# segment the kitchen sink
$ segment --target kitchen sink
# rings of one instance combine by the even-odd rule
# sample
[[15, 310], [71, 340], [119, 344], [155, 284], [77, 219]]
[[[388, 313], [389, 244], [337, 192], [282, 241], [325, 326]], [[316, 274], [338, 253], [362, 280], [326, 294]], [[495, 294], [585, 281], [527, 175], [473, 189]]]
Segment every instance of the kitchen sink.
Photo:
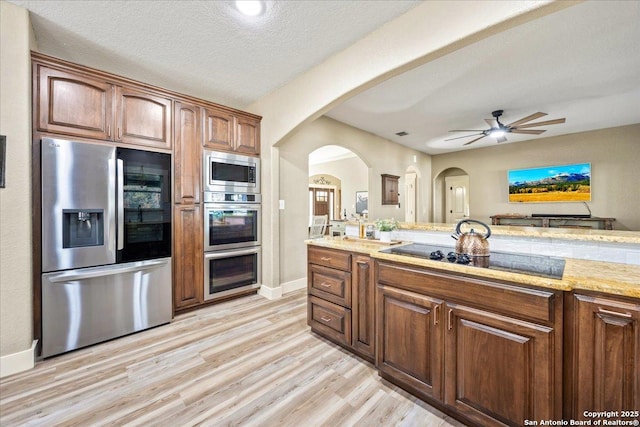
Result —
[[[562, 279], [565, 263], [564, 259], [556, 257], [496, 251], [491, 251], [490, 255], [488, 268], [490, 269], [557, 279]], [[413, 243], [408, 245], [388, 248], [380, 251], [380, 252], [426, 259], [448, 263], [467, 264], [474, 267], [472, 258], [465, 257], [455, 254], [453, 247], [439, 246], [417, 243]]]

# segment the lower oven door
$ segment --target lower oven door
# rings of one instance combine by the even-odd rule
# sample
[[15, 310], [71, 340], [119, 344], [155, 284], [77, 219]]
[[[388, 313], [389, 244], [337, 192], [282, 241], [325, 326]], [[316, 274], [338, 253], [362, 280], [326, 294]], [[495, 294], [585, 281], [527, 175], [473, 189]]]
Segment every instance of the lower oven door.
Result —
[[261, 249], [257, 247], [206, 253], [204, 253], [204, 300], [211, 300], [223, 297], [247, 290], [258, 288], [260, 286], [261, 274], [260, 268], [261, 262]]
[[204, 248], [205, 252], [260, 245], [260, 218], [261, 208], [260, 204], [222, 204], [205, 203], [204, 226]]

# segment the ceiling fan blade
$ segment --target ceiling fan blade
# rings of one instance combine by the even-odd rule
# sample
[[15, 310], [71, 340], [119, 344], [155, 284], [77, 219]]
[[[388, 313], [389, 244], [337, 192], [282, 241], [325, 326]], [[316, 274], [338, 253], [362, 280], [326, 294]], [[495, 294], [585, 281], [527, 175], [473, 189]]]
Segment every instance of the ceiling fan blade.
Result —
[[511, 133], [527, 134], [538, 135], [546, 131], [547, 130], [523, 130], [515, 129], [510, 132]]
[[565, 123], [566, 119], [567, 118], [560, 118], [562, 119], [557, 119], [540, 122], [527, 124], [516, 126], [517, 129], [527, 128], [532, 127], [549, 125]]
[[466, 138], [472, 136], [482, 135], [484, 133], [482, 132], [480, 133], [479, 133], [468, 135], [458, 137], [447, 139], [444, 141], [449, 141], [459, 139]]
[[498, 123], [496, 119], [485, 119], [485, 122], [489, 125], [491, 129], [494, 129], [499, 127]]
[[482, 132], [485, 130], [472, 130], [466, 129], [468, 130], [449, 130], [449, 132]]
[[503, 136], [496, 138], [497, 143], [501, 143], [507, 141], [507, 138]]
[[471, 141], [464, 144], [464, 145], [468, 145], [473, 143], [487, 136], [488, 135], [484, 135]]
[[511, 127], [518, 126], [518, 125], [547, 115], [547, 113], [538, 112], [511, 123], [507, 126]]

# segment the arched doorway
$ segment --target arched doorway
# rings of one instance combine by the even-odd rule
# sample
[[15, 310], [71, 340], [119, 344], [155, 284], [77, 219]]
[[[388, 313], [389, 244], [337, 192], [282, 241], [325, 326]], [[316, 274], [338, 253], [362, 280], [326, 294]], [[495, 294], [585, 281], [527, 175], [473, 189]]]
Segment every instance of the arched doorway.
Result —
[[469, 202], [470, 194], [470, 188], [469, 175], [463, 169], [457, 168], [448, 168], [437, 175], [434, 180], [434, 195], [433, 208], [434, 222], [449, 223], [456, 223], [461, 220], [470, 216]]

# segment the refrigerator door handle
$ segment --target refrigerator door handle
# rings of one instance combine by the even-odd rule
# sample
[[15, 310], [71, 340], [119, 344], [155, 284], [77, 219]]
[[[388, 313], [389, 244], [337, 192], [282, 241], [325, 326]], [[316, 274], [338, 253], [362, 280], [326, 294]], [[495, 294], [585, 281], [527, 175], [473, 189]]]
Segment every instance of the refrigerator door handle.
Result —
[[152, 269], [167, 264], [170, 259], [163, 259], [159, 260], [134, 262], [127, 264], [116, 265], [67, 271], [56, 274], [49, 274], [49, 282], [54, 283], [66, 282], [78, 280], [82, 280], [97, 277], [108, 276], [130, 272], [134, 272]]
[[117, 250], [124, 250], [124, 165], [122, 159], [117, 159]]

